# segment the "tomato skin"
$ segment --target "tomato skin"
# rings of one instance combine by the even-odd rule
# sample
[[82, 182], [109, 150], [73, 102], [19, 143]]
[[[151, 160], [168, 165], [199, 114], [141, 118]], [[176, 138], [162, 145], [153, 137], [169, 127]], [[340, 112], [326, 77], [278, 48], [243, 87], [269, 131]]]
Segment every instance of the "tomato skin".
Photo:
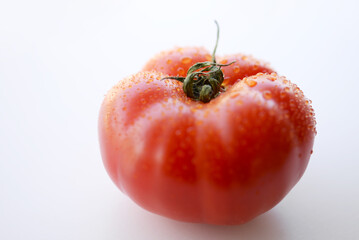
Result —
[[251, 56], [242, 54], [232, 54], [234, 55], [229, 55], [218, 58], [218, 62], [222, 64], [226, 64], [234, 62], [230, 67], [223, 67], [222, 70], [225, 76], [224, 85], [233, 85], [237, 81], [250, 76], [255, 75], [260, 72], [265, 73], [270, 73], [275, 72], [267, 64], [260, 60], [256, 59]]

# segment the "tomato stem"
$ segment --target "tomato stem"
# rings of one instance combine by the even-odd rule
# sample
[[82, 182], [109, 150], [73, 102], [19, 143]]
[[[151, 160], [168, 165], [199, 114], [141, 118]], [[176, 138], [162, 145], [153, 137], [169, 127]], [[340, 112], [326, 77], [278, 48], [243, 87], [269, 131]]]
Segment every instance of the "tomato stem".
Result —
[[218, 22], [215, 20], [215, 22], [217, 29], [217, 33], [216, 42], [212, 55], [212, 62], [215, 63], [216, 63], [216, 61], [215, 56], [218, 44], [219, 38], [219, 32], [220, 30]]
[[173, 79], [179, 81], [183, 83], [183, 89], [187, 96], [197, 101], [200, 101], [206, 103], [219, 95], [224, 78], [221, 68], [233, 64], [234, 62], [227, 64], [220, 64], [216, 63], [215, 56], [218, 44], [219, 38], [219, 25], [217, 21], [215, 21], [217, 28], [217, 34], [216, 43], [213, 52], [212, 57], [212, 61], [202, 62], [196, 63], [189, 68], [186, 77], [166, 77], [162, 79]]

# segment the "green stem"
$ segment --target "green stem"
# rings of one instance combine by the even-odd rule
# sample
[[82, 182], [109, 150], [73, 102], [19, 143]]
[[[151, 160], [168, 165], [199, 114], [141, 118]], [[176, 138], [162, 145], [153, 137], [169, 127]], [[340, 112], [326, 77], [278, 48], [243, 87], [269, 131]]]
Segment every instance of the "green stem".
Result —
[[227, 64], [217, 64], [216, 61], [215, 56], [218, 44], [219, 36], [219, 25], [217, 21], [215, 21], [217, 28], [217, 37], [216, 42], [212, 56], [212, 62], [200, 62], [196, 63], [188, 69], [186, 77], [167, 77], [162, 79], [172, 79], [177, 80], [183, 83], [183, 89], [187, 96], [195, 100], [200, 101], [206, 103], [216, 97], [220, 94], [221, 86], [224, 80], [223, 72], [220, 68], [233, 64], [234, 62]]
[[215, 23], [217, 27], [217, 33], [216, 42], [214, 50], [212, 54], [212, 62], [215, 63], [216, 63], [215, 56], [218, 44], [219, 38], [219, 32], [220, 30], [218, 22], [215, 20]]

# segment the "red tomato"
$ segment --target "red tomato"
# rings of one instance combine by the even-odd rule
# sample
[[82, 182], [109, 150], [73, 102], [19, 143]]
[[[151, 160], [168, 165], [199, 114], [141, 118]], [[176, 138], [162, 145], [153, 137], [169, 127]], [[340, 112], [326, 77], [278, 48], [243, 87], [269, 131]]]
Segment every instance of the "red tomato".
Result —
[[[107, 93], [101, 108], [99, 118], [99, 134], [102, 157], [106, 168], [114, 183], [133, 200], [147, 210], [177, 220], [215, 224], [241, 224], [269, 210], [282, 200], [303, 175], [311, 155], [314, 138], [316, 134], [314, 113], [309, 100], [305, 98], [301, 90], [285, 78], [273, 73], [256, 73], [261, 71], [272, 72], [269, 68], [255, 61], [243, 59], [241, 54], [220, 59], [218, 62], [237, 60], [235, 64], [223, 68], [226, 89], [208, 103], [196, 101], [186, 96], [182, 88], [182, 83], [172, 79], [160, 80], [169, 74], [184, 76], [180, 67], [186, 72], [192, 64], [198, 61], [208, 61], [208, 52], [200, 48], [185, 48], [180, 51], [163, 53], [153, 59], [145, 66], [145, 70], [122, 80]], [[188, 64], [186, 57], [191, 58], [192, 62]]]

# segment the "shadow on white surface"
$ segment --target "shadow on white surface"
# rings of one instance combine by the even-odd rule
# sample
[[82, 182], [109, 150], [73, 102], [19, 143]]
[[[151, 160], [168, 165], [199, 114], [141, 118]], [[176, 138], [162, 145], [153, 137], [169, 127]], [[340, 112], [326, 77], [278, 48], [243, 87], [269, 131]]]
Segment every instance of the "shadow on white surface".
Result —
[[[194, 239], [219, 240], [244, 239], [248, 240], [269, 239], [287, 239], [287, 235], [281, 219], [274, 209], [264, 214], [245, 224], [234, 226], [224, 226], [201, 224], [180, 222], [162, 217], [148, 212], [133, 204], [131, 207], [121, 207], [121, 214], [113, 218], [113, 224], [111, 224], [114, 228], [109, 231], [116, 231], [113, 236], [116, 235], [118, 239], [169, 239], [173, 240], [180, 239]], [[127, 222], [123, 223], [124, 215], [127, 215]], [[117, 208], [115, 215], [119, 213]]]

